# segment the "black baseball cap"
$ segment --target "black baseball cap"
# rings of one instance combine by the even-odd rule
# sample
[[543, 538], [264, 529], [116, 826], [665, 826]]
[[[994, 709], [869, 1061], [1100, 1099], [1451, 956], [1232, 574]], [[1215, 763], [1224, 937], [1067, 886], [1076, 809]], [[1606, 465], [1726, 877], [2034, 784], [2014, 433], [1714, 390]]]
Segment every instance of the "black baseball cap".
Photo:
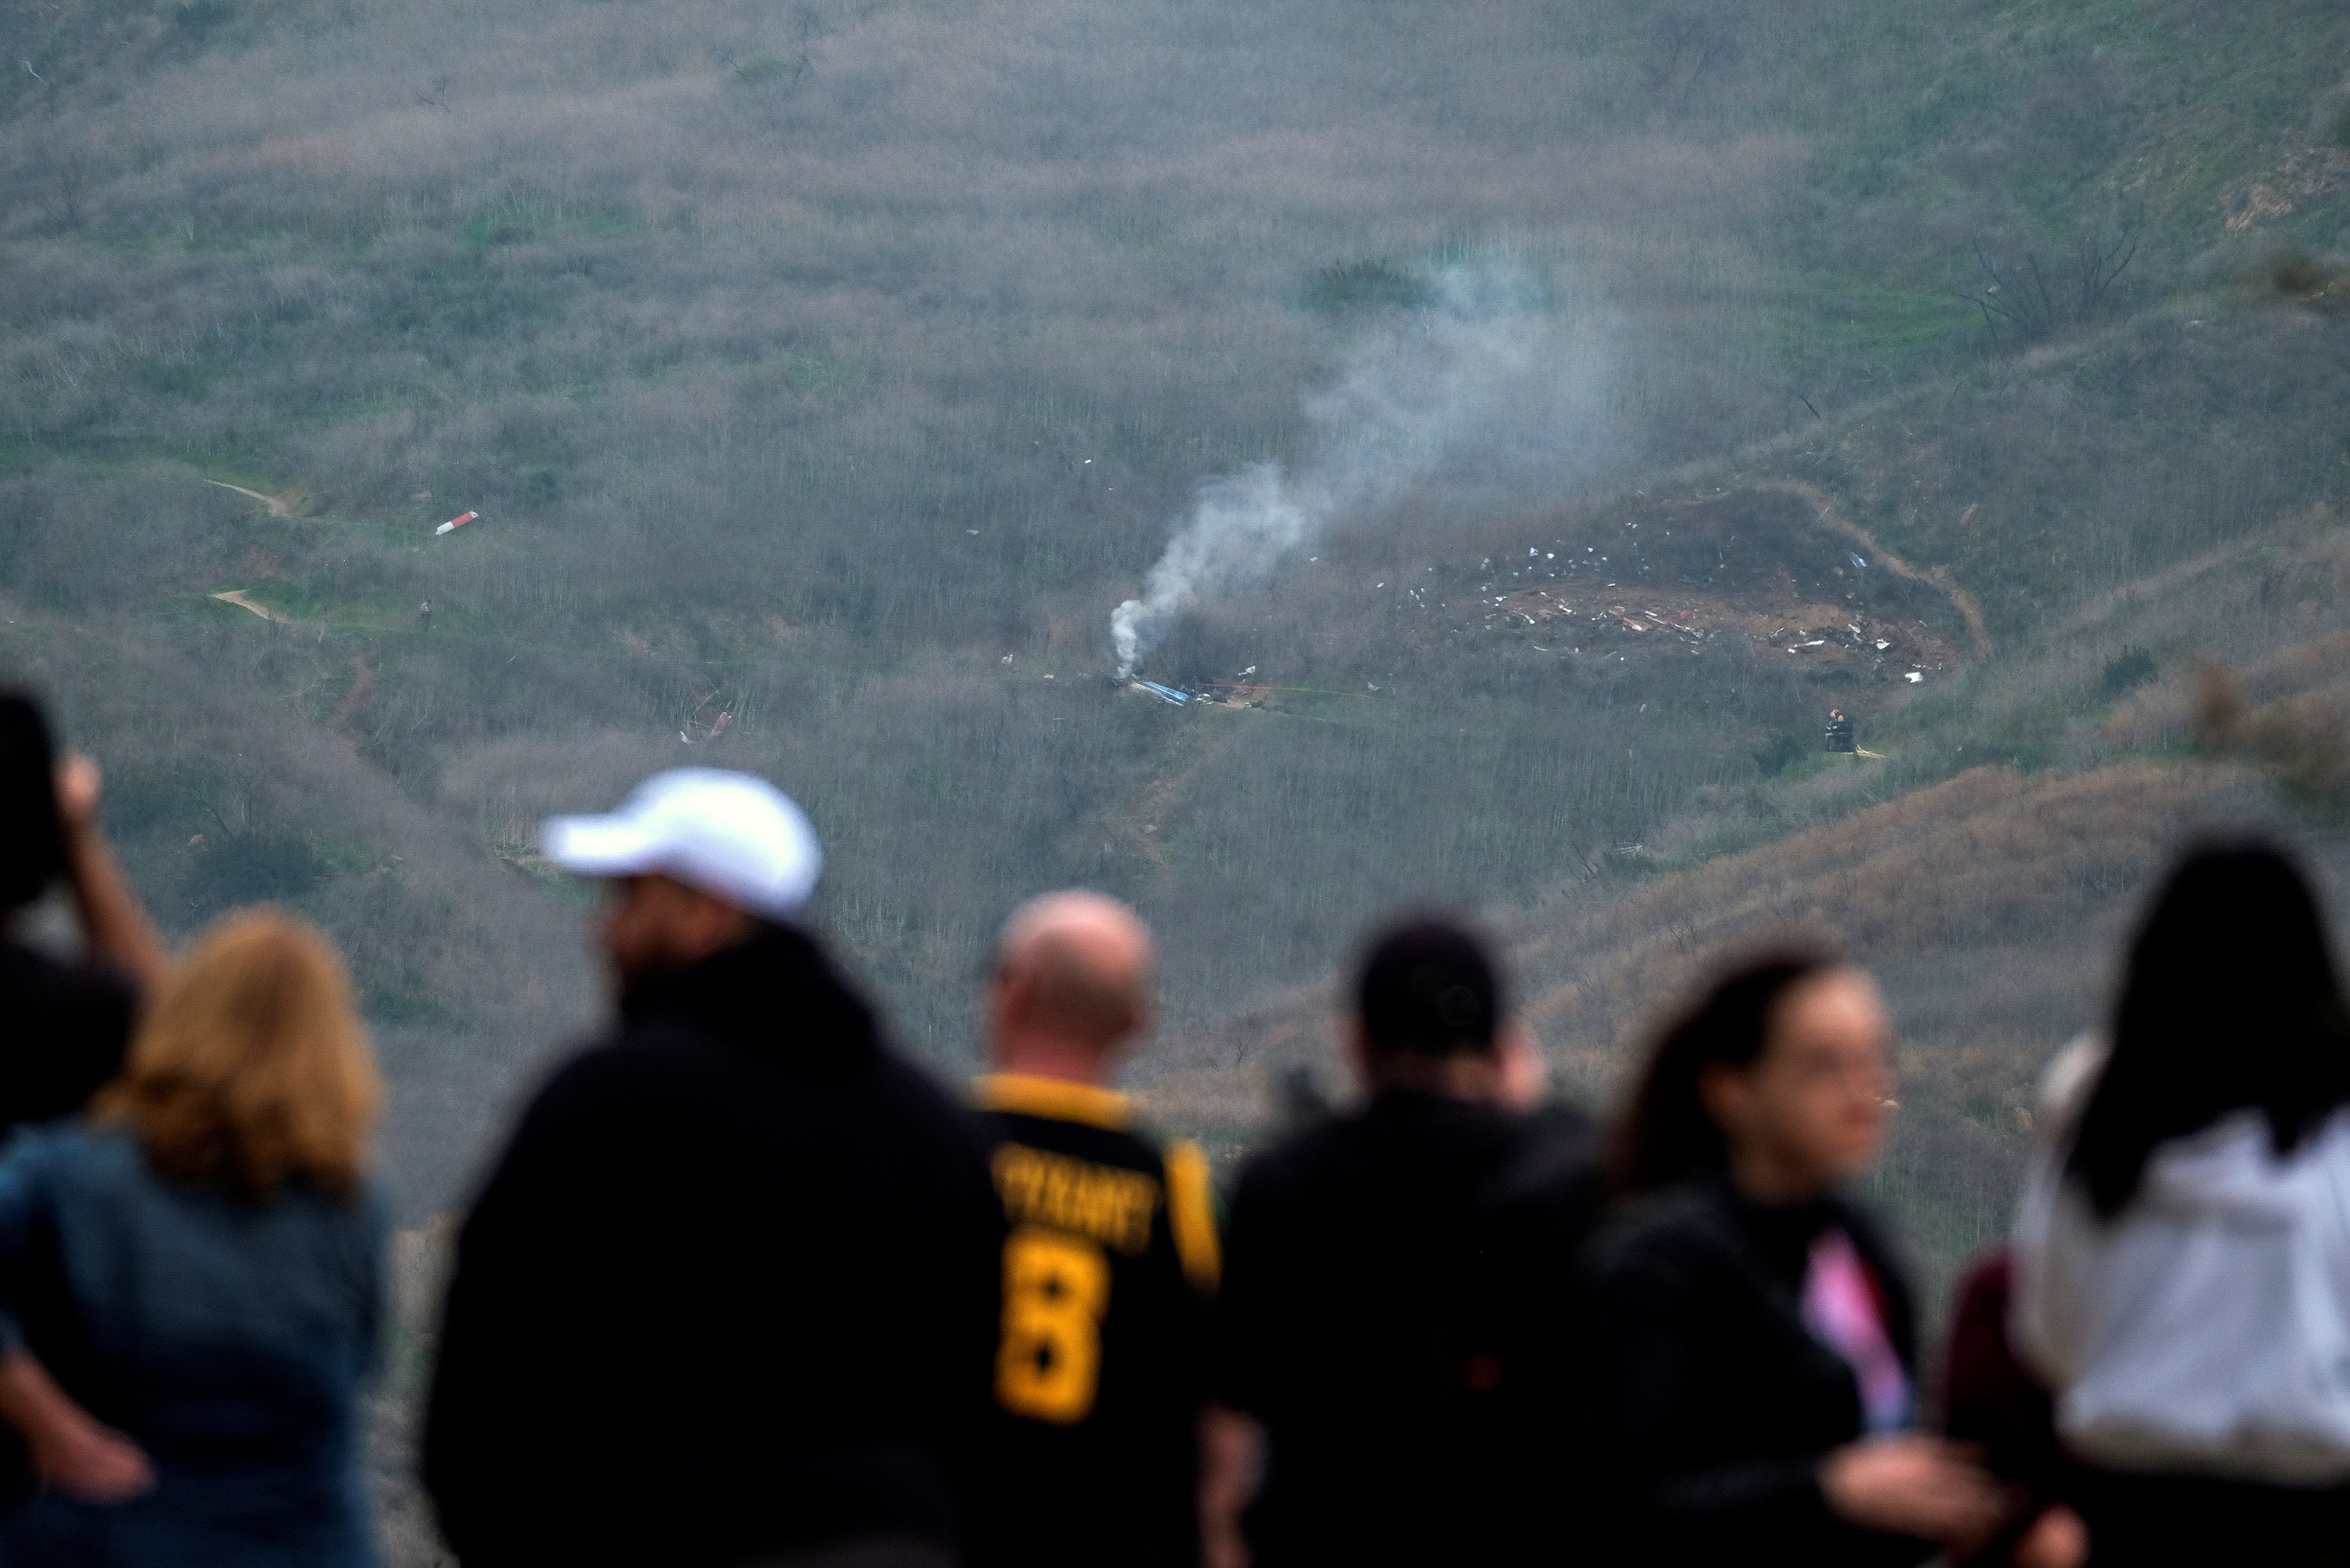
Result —
[[1440, 917], [1417, 917], [1390, 927], [1371, 941], [1356, 987], [1358, 1013], [1370, 1048], [1382, 1054], [1410, 1054], [1437, 1056], [1492, 1049], [1503, 1006], [1499, 979], [1484, 941], [1457, 922]]
[[65, 867], [65, 845], [59, 823], [55, 784], [56, 754], [49, 729], [38, 704], [20, 692], [0, 692], [0, 911], [16, 909], [36, 900]]

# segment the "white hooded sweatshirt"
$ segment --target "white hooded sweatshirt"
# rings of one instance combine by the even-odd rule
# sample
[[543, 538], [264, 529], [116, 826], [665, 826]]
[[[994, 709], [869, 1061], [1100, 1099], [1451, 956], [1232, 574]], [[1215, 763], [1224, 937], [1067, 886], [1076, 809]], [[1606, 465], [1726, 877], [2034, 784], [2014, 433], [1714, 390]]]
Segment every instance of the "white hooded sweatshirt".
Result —
[[2057, 1428], [2069, 1447], [2090, 1462], [2116, 1469], [2198, 1473], [2282, 1484], [2328, 1485], [2350, 1480], [2350, 1111], [2338, 1113], [2282, 1162], [2273, 1156], [2265, 1117], [2249, 1109], [2230, 1114], [2204, 1131], [2157, 1146], [2137, 1197], [2110, 1222], [2098, 1220], [2079, 1183], [2063, 1179], [2063, 1151], [2043, 1152], [2021, 1206], [2013, 1248], [2014, 1282], [2011, 1338], [2019, 1355], [2057, 1390]]

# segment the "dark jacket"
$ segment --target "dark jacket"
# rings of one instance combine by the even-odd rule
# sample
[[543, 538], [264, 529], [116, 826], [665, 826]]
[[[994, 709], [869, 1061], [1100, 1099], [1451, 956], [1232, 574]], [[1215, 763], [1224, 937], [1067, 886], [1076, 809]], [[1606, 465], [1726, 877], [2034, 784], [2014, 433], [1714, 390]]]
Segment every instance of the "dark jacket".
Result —
[[0, 1137], [17, 1126], [73, 1114], [120, 1071], [126, 1054], [135, 1011], [136, 992], [118, 976], [97, 967], [62, 962], [0, 935]]
[[1705, 1175], [1641, 1202], [1596, 1238], [1591, 1258], [1594, 1366], [1593, 1442], [1625, 1563], [1705, 1565], [1762, 1561], [1800, 1563], [1822, 1568], [1921, 1562], [1931, 1551], [1924, 1542], [1857, 1530], [1828, 1513], [1816, 1477], [1823, 1458], [1862, 1435], [1864, 1423], [1856, 1378], [1845, 1359], [1813, 1335], [1801, 1316], [1801, 1295], [1811, 1244], [1829, 1225], [1844, 1228], [1877, 1286], [1888, 1335], [1916, 1384], [1913, 1305], [1900, 1272], [1865, 1215], [1835, 1198], [1802, 1205], [1765, 1206], [1746, 1199], [1721, 1176]]
[[[8, 1562], [236, 1568], [362, 1568], [376, 1562], [375, 1523], [360, 1475], [359, 1393], [377, 1359], [381, 1323], [385, 1212], [369, 1195], [340, 1201], [297, 1179], [257, 1204], [217, 1185], [197, 1187], [157, 1174], [130, 1131], [119, 1127], [28, 1134], [0, 1166], [0, 1261], [13, 1284], [0, 1315], [0, 1345], [26, 1343], [96, 1417], [130, 1435], [154, 1461], [156, 1489], [127, 1503], [99, 1508], [46, 1492], [0, 1528], [0, 1554]], [[30, 1272], [42, 1275], [42, 1289], [12, 1288]]]
[[697, 1564], [835, 1541], [889, 1536], [952, 1543], [958, 1529], [955, 1465], [987, 1406], [997, 1314], [1001, 1215], [975, 1129], [923, 1075], [883, 1048], [871, 1014], [805, 935], [765, 927], [750, 942], [628, 993], [618, 1036], [564, 1066], [530, 1106], [460, 1235], [425, 1437], [424, 1471], [446, 1538], [470, 1568], [514, 1563]]
[[[136, 1013], [137, 994], [128, 982], [102, 967], [60, 961], [0, 933], [0, 1147], [19, 1129], [79, 1112], [99, 1088], [117, 1075], [126, 1056]], [[53, 1266], [28, 1259], [13, 1267], [0, 1263], [0, 1293], [19, 1304], [36, 1299], [52, 1304], [57, 1316], [70, 1315]], [[0, 1423], [0, 1515], [28, 1499], [37, 1490], [28, 1454], [15, 1429]]]
[[1985, 1469], [2020, 1493], [2007, 1528], [1966, 1562], [1988, 1565], [2005, 1563], [2016, 1542], [2043, 1509], [2073, 1500], [2080, 1485], [2078, 1467], [2066, 1456], [2055, 1433], [2052, 1394], [2014, 1354], [2007, 1332], [2013, 1268], [2009, 1252], [2002, 1246], [1975, 1260], [1956, 1289], [1942, 1370], [1940, 1407], [1945, 1435], [1980, 1449]]
[[1573, 1477], [1574, 1357], [1556, 1353], [1576, 1345], [1569, 1265], [1598, 1208], [1589, 1125], [1569, 1112], [1532, 1119], [1441, 1096], [1392, 1090], [1378, 1094], [1363, 1111], [1312, 1127], [1250, 1162], [1232, 1203], [1215, 1339], [1217, 1393], [1268, 1428], [1267, 1475], [1245, 1523], [1261, 1568], [1303, 1563], [1480, 1564], [1540, 1560], [1575, 1505], [1561, 1490]]

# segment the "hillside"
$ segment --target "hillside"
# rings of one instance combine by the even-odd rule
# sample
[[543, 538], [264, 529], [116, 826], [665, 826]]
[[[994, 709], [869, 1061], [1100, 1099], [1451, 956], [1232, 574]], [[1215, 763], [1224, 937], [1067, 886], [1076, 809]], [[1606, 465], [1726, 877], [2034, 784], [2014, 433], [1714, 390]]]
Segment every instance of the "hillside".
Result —
[[[2129, 923], [2176, 848], [2202, 834], [2266, 832], [2294, 841], [2337, 899], [2350, 891], [2350, 614], [2341, 601], [2350, 552], [2337, 513], [2319, 506], [2099, 597], [1918, 695], [1867, 741], [1879, 760], [1809, 753], [1769, 776], [1710, 788], [1657, 834], [1491, 918], [1511, 950], [1523, 1018], [1544, 1044], [1558, 1086], [1586, 1104], [1611, 1104], [1664, 1010], [1725, 955], [1787, 939], [1826, 945], [1868, 964], [1885, 985], [1899, 1026], [1899, 1117], [1878, 1192], [1898, 1213], [1930, 1281], [2004, 1231], [2031, 1130], [2038, 1075], [2057, 1045], [2103, 1016]], [[1284, 1079], [1303, 1069], [1333, 1096], [1346, 1092], [1332, 1047], [1336, 999], [1320, 984], [1270, 996], [1171, 1047], [1169, 1069], [1145, 1096], [1163, 1119], [1203, 1128], [1230, 1150], [1250, 1139]]]
[[[2332, 521], [2345, 498], [2350, 16], [2324, 3], [1757, 4], [1148, 5], [531, 0], [63, 0], [0, 16], [0, 670], [41, 684], [113, 780], [107, 811], [136, 877], [175, 931], [258, 897], [292, 902], [348, 945], [397, 1088], [391, 1168], [411, 1215], [450, 1201], [502, 1110], [599, 1003], [576, 931], [585, 900], [531, 854], [539, 815], [608, 801], [653, 767], [702, 759], [766, 771], [809, 804], [832, 856], [820, 916], [915, 1046], [951, 1069], [969, 1061], [972, 983], [995, 920], [1025, 892], [1085, 880], [1136, 899], [1167, 946], [1170, 1092], [1336, 964], [1372, 910], [1427, 898], [1486, 909], [1518, 935], [1539, 1015], [1575, 1085], [1596, 1092], [1648, 985], [1651, 910], [1695, 898], [1694, 944], [1805, 905], [1751, 889], [1893, 877], [1854, 846], [1906, 834], [1929, 863], [2060, 796], [2095, 876], [1930, 921], [1843, 933], [1889, 973], [1923, 1065], [1986, 1044], [2007, 1106], [2032, 1052], [2094, 1011], [2035, 960], [2009, 993], [1960, 978], [2063, 933], [2080, 977], [2170, 828], [2205, 809], [2264, 812], [2331, 857], [2330, 774], [2256, 723], [2245, 752], [2299, 792], [2198, 781], [2180, 704], [2200, 657], [2262, 669], [2333, 628]], [[1179, 711], [1111, 686], [1107, 624], [1215, 477], [1376, 459], [1401, 477], [1173, 623], [1145, 673], [1248, 683], [1244, 702]], [[1494, 360], [1440, 357], [1446, 287], [1483, 282]], [[1882, 763], [1838, 772], [1809, 751], [1826, 705], [1852, 709]], [[2106, 689], [2141, 648], [2156, 683]]]

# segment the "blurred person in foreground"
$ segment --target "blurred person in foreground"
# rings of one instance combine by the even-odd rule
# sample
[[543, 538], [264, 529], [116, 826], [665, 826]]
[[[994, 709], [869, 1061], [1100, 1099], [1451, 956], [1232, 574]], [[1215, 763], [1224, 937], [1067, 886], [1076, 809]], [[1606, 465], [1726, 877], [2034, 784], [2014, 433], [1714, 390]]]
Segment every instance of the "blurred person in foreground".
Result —
[[1710, 1567], [1748, 1561], [1848, 1565], [1919, 1563], [1943, 1544], [1971, 1545], [2001, 1523], [2002, 1497], [1989, 1477], [1953, 1444], [1915, 1433], [1915, 1331], [1908, 1289], [1876, 1227], [1835, 1189], [1875, 1160], [1882, 1142], [1888, 1088], [1886, 1012], [1866, 974], [1811, 955], [1766, 958], [1727, 975], [1661, 1035], [1610, 1149], [1611, 1178], [1628, 1205], [1594, 1241], [1590, 1261], [1595, 1372], [1592, 1439], [1622, 1562]]
[[[2073, 1503], [2079, 1491], [2080, 1467], [2056, 1435], [2053, 1394], [2043, 1379], [2016, 1354], [2010, 1330], [2014, 1286], [2014, 1248], [2003, 1241], [1972, 1260], [1954, 1289], [1939, 1397], [1944, 1435], [1973, 1448], [1988, 1469], [2010, 1490], [2010, 1514], [2000, 1531], [1961, 1561], [1967, 1567], [2075, 1568], [2087, 1558], [2087, 1529]], [[2066, 1147], [2104, 1054], [2102, 1035], [2093, 1032], [2077, 1037], [2057, 1054], [2043, 1075], [2031, 1127], [2037, 1158], [2044, 1159]]]
[[[122, 1067], [140, 992], [159, 984], [169, 964], [164, 949], [112, 858], [98, 822], [99, 771], [85, 757], [58, 757], [40, 708], [24, 695], [0, 692], [0, 1137], [11, 1127], [75, 1113]], [[60, 961], [20, 940], [16, 930], [26, 910], [62, 877], [75, 903], [85, 950], [80, 962]]]
[[543, 844], [556, 864], [608, 880], [598, 938], [619, 992], [618, 1027], [559, 1069], [526, 1110], [459, 1235], [427, 1419], [423, 1473], [447, 1541], [469, 1568], [514, 1563], [814, 1564], [927, 1568], [958, 1561], [958, 1466], [987, 1409], [997, 1323], [1003, 1220], [976, 1129], [939, 1088], [886, 1047], [873, 1013], [795, 920], [816, 888], [821, 856], [800, 810], [763, 779], [719, 770], [679, 768], [647, 780], [614, 815], [551, 820]]
[[1349, 1045], [1368, 1103], [1302, 1131], [1248, 1162], [1232, 1201], [1216, 1328], [1214, 1391], [1202, 1500], [1207, 1563], [1215, 1565], [1506, 1563], [1556, 1561], [1582, 1531], [1571, 1435], [1578, 1367], [1572, 1261], [1599, 1207], [1596, 1142], [1587, 1121], [1564, 1109], [1534, 1115], [1541, 1071], [1530, 1039], [1507, 1028], [1500, 977], [1482, 940], [1451, 921], [1422, 918], [1394, 926], [1371, 942], [1355, 989]]
[[361, 1389], [377, 1361], [381, 1329], [386, 1216], [365, 1175], [381, 1094], [343, 966], [315, 930], [277, 914], [256, 912], [215, 926], [153, 998], [121, 1076], [99, 1095], [88, 1122], [25, 1134], [0, 1169], [0, 1413], [25, 1437], [47, 1490], [0, 1528], [0, 1559], [11, 1564], [363, 1567], [377, 1562], [372, 1515], [362, 1477]]
[[2014, 1352], [2008, 1327], [2012, 1300], [2012, 1252], [2000, 1246], [1970, 1264], [1954, 1291], [1939, 1391], [1943, 1434], [1979, 1455], [1983, 1465], [2008, 1490], [2009, 1505], [2002, 1528], [1959, 1561], [1970, 1568], [2077, 1568], [2087, 1560], [2087, 1528], [2072, 1501], [2079, 1493], [2079, 1468], [2057, 1437], [2050, 1388]]
[[2045, 1154], [2026, 1189], [2014, 1240], [2013, 1347], [2055, 1392], [2056, 1430], [2086, 1469], [2077, 1487], [2093, 1564], [2337, 1563], [2350, 1551], [2350, 1020], [2316, 901], [2292, 862], [2263, 845], [2214, 846], [2191, 854], [2168, 879], [2133, 938], [2121, 990], [2073, 1137]]
[[1205, 1156], [1188, 1141], [1161, 1143], [1136, 1126], [1129, 1100], [1108, 1085], [1152, 1020], [1151, 946], [1147, 929], [1127, 906], [1094, 893], [1063, 891], [1027, 903], [1005, 925], [986, 1002], [993, 1073], [978, 1081], [975, 1096], [993, 1140], [993, 1169], [1011, 1227], [1002, 1263], [1004, 1299], [994, 1393], [1009, 1421], [999, 1480], [991, 1490], [988, 1560], [1031, 1568], [1189, 1568], [1198, 1563], [1198, 1437], [1204, 1391], [1203, 1332], [1220, 1267], [1213, 1201]]

